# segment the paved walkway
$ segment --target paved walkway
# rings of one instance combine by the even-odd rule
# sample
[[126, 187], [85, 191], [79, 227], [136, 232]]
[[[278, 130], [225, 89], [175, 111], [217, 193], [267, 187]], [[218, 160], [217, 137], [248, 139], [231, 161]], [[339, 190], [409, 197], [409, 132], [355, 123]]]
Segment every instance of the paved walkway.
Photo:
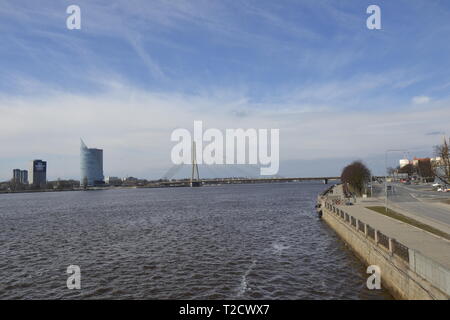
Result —
[[[336, 206], [361, 221], [380, 231], [391, 238], [395, 239], [406, 246], [420, 253], [438, 263], [447, 269], [450, 269], [450, 241], [410, 225], [380, 214], [364, 207], [369, 206], [380, 205], [369, 199], [365, 202], [357, 201], [357, 204], [351, 206], [343, 205]], [[342, 186], [335, 187], [334, 195], [342, 194]]]

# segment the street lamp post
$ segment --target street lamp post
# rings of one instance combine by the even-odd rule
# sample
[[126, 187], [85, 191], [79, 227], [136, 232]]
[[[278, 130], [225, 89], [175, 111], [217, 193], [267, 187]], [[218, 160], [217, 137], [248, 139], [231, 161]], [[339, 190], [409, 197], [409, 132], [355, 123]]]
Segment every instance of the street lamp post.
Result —
[[370, 178], [370, 197], [373, 198], [373, 177], [371, 173]]

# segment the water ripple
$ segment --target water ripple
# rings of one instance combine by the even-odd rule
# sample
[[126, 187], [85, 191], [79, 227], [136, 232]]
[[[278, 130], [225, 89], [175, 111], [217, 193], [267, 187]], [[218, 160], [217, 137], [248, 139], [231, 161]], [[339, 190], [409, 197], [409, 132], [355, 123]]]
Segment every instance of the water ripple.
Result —
[[[68, 192], [0, 195], [0, 299], [279, 299], [380, 299], [391, 298], [383, 291], [377, 293], [364, 288], [366, 276], [363, 266], [334, 233], [314, 215], [315, 197], [326, 186], [316, 183], [285, 183], [287, 184], [237, 185], [197, 188], [111, 190], [98, 192]], [[66, 288], [67, 267], [72, 264], [81, 266], [81, 290], [70, 290]]]

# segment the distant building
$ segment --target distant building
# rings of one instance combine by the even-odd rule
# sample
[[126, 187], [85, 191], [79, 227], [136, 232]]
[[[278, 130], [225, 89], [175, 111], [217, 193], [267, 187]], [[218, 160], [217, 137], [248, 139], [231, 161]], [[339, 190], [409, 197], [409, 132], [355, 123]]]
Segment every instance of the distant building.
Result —
[[432, 169], [431, 159], [429, 158], [414, 158], [414, 162], [417, 167], [418, 174], [423, 178], [433, 178], [434, 180], [434, 173]]
[[30, 178], [30, 185], [37, 187], [43, 187], [46, 185], [47, 181], [47, 163], [46, 161], [38, 160], [33, 160], [31, 163], [29, 180]]
[[405, 166], [410, 164], [410, 161], [407, 159], [402, 159], [399, 161], [400, 167], [401, 168], [405, 167]]
[[442, 163], [442, 158], [440, 157], [434, 157], [436, 158], [431, 158], [431, 160], [432, 164], [439, 165], [443, 164]]
[[122, 184], [122, 179], [118, 177], [106, 177], [105, 179], [105, 183], [110, 185], [117, 186]]
[[13, 177], [12, 182], [16, 184], [20, 184], [27, 185], [28, 183], [28, 171], [26, 170], [14, 169], [13, 172]]
[[21, 170], [19, 169], [14, 169], [13, 172], [13, 177], [12, 181], [17, 184], [20, 183], [21, 183]]
[[103, 150], [101, 149], [88, 148], [81, 139], [80, 156], [80, 166], [81, 178], [80, 182], [82, 186], [91, 186], [102, 185], [104, 184], [103, 165]]
[[412, 163], [414, 166], [418, 166], [420, 161], [429, 160], [431, 159], [427, 158], [420, 158], [414, 157], [414, 160], [413, 158]]
[[28, 179], [28, 171], [26, 170], [21, 170], [20, 175], [20, 183], [25, 185], [29, 184]]

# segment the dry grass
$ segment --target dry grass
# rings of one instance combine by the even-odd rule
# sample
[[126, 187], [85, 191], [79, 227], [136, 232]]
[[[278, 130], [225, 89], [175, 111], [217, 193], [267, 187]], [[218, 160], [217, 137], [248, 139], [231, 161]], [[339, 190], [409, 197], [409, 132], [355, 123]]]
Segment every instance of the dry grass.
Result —
[[366, 208], [369, 209], [379, 213], [400, 221], [411, 225], [431, 233], [444, 238], [448, 240], [450, 240], [450, 235], [442, 231], [411, 218], [403, 215], [397, 212], [390, 209], [386, 212], [385, 207], [379, 206], [374, 206], [370, 207]]

